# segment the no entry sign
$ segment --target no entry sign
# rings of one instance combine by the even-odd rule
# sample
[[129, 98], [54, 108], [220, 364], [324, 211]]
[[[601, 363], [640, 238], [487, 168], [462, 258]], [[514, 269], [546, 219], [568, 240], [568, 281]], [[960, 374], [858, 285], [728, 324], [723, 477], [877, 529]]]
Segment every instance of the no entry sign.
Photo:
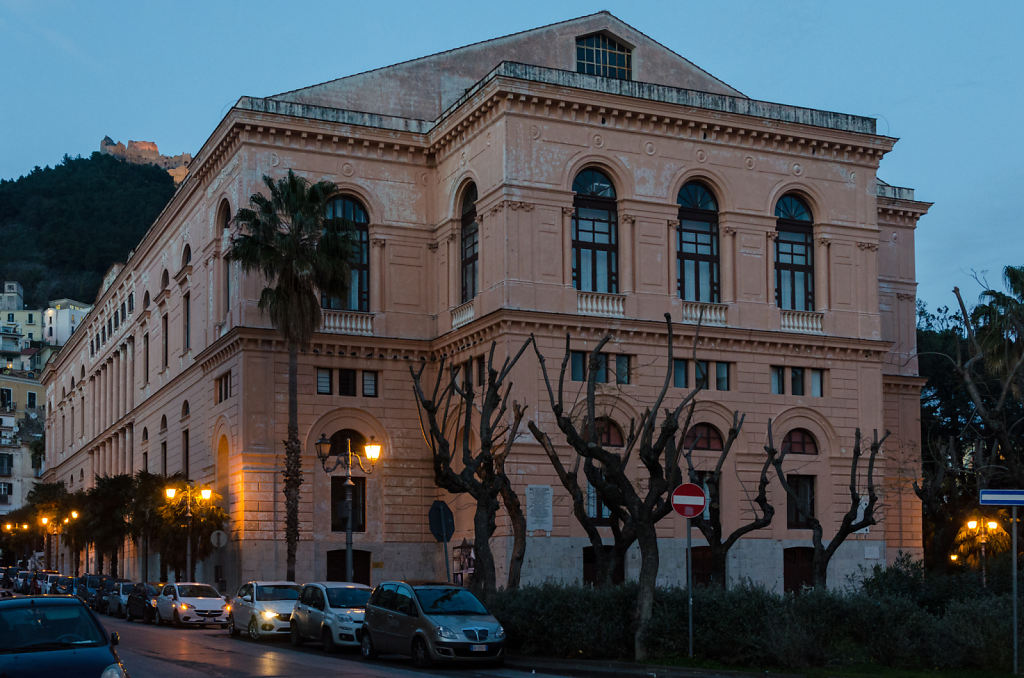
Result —
[[682, 516], [689, 519], [698, 516], [704, 511], [706, 504], [706, 498], [702, 488], [696, 484], [690, 483], [686, 483], [677, 487], [672, 494], [672, 506], [675, 511]]

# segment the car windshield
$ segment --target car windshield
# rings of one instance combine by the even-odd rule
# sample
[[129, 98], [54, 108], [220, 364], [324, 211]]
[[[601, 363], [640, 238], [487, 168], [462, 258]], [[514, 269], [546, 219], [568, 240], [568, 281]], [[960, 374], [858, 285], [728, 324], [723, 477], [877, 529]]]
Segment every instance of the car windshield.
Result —
[[146, 585], [145, 590], [146, 595], [151, 596], [155, 596], [159, 595], [159, 588], [152, 585]]
[[207, 585], [180, 585], [177, 587], [179, 596], [185, 598], [218, 598], [222, 596], [213, 588]]
[[23, 605], [10, 605], [0, 608], [0, 653], [55, 650], [83, 647], [95, 647], [106, 643], [105, 635], [81, 604], [53, 605], [35, 605], [30, 603]]
[[425, 614], [430, 615], [454, 615], [458, 614], [475, 615], [488, 615], [487, 611], [474, 594], [467, 590], [458, 588], [442, 587], [433, 588], [426, 587], [415, 589], [416, 595]]
[[367, 589], [343, 587], [327, 588], [327, 594], [329, 606], [333, 608], [364, 608], [369, 597], [371, 591]]
[[297, 585], [257, 585], [256, 589], [257, 595], [257, 599], [261, 601], [290, 600], [297, 600], [301, 588]]

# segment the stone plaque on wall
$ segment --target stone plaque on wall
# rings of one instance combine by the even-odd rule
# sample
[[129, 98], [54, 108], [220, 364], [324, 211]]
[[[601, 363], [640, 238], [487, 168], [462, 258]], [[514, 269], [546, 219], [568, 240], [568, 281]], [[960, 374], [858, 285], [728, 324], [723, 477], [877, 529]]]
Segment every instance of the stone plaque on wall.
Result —
[[543, 530], [549, 532], [553, 530], [552, 517], [552, 489], [550, 485], [529, 485], [526, 490], [527, 508], [527, 533], [537, 530]]

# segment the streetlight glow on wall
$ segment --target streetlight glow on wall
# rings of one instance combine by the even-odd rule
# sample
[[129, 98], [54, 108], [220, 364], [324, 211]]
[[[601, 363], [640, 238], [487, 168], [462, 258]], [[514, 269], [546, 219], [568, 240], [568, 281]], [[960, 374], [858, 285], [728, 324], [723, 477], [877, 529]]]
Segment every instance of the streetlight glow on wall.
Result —
[[[345, 487], [344, 504], [346, 515], [346, 548], [345, 563], [346, 581], [353, 581], [353, 495], [352, 466], [354, 460], [363, 472], [369, 475], [373, 472], [375, 465], [381, 456], [382, 446], [371, 436], [370, 441], [364, 444], [362, 454], [352, 452], [351, 435], [345, 436], [346, 448], [345, 456], [338, 454], [334, 455], [334, 461], [329, 465], [332, 443], [322, 432], [320, 437], [314, 444], [317, 456], [324, 470], [328, 475], [341, 466], [345, 467]], [[364, 465], [364, 457], [370, 463]]]

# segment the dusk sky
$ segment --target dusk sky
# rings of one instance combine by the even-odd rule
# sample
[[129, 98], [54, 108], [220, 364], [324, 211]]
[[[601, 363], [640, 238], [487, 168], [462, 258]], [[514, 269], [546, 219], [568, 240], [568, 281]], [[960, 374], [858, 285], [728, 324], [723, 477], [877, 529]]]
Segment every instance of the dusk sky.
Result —
[[1023, 222], [1012, 205], [1024, 181], [1022, 134], [1015, 127], [1024, 112], [1024, 59], [1019, 32], [1024, 23], [1022, 2], [702, 2], [519, 2], [515, 3], [337, 2], [60, 2], [44, 0], [0, 0], [0, 124], [0, 178], [15, 178], [38, 166], [55, 165], [64, 154], [89, 156], [103, 137], [155, 141], [166, 155], [197, 151], [233, 103], [242, 95], [264, 96], [605, 9], [753, 98], [876, 117], [879, 133], [901, 139], [883, 161], [878, 176], [894, 185], [916, 188], [917, 199], [936, 203], [919, 224], [917, 235], [919, 295], [931, 308], [954, 302], [950, 289], [960, 284], [969, 303], [978, 296], [973, 271], [1000, 287], [1003, 266], [1024, 263]]

